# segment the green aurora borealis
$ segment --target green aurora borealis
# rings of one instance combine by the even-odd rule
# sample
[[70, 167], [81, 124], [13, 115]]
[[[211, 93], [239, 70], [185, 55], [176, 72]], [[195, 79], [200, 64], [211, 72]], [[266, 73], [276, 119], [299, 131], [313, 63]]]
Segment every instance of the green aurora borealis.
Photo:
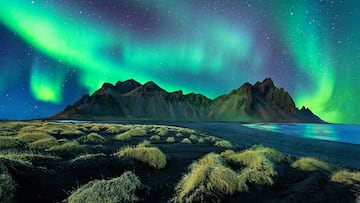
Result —
[[[168, 91], [182, 90], [186, 93], [193, 92], [201, 93], [212, 98], [238, 87], [245, 82], [253, 83], [266, 77], [272, 77], [276, 85], [289, 91], [298, 107], [306, 106], [326, 121], [340, 123], [360, 123], [359, 111], [360, 51], [360, 4], [356, 1], [240, 1], [217, 1], [205, 0], [163, 1], [159, 0], [139, 1], [112, 0], [106, 1], [63, 1], [57, 0], [43, 1], [14, 0], [0, 2], [0, 24], [10, 33], [15, 33], [17, 40], [23, 41], [33, 50], [29, 57], [27, 77], [11, 72], [16, 70], [15, 64], [6, 61], [11, 59], [1, 55], [4, 61], [0, 65], [0, 95], [9, 95], [10, 86], [23, 83], [19, 81], [27, 80], [25, 89], [29, 90], [36, 106], [54, 105], [53, 111], [48, 110], [39, 115], [52, 114], [80, 97], [81, 93], [75, 94], [76, 98], [66, 99], [65, 95], [72, 89], [85, 90], [91, 93], [105, 82], [113, 83], [133, 78], [142, 83], [152, 80]], [[15, 108], [4, 96], [0, 103], [4, 103], [2, 109], [8, 112]], [[76, 77], [69, 85], [69, 72], [74, 73]], [[7, 112], [7, 118], [18, 118]], [[35, 115], [28, 115], [21, 118], [30, 118]], [[0, 32], [0, 37], [5, 35]]]

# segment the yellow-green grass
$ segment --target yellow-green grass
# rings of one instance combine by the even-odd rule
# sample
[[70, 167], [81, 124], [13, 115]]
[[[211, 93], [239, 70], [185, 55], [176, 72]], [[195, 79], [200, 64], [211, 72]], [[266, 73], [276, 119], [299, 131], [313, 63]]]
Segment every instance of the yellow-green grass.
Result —
[[183, 134], [179, 132], [179, 133], [176, 134], [176, 137], [183, 137]]
[[151, 142], [146, 140], [143, 141], [136, 146], [138, 147], [148, 147], [152, 146]]
[[169, 132], [167, 127], [163, 126], [159, 128], [158, 131], [158, 135], [161, 136], [166, 136]]
[[0, 136], [0, 149], [15, 148], [16, 148], [23, 145], [23, 142], [21, 140], [14, 136]]
[[95, 126], [91, 126], [89, 130], [89, 131], [94, 132], [99, 132], [100, 130], [100, 128], [99, 127], [94, 125]]
[[165, 140], [169, 143], [174, 143], [175, 142], [175, 138], [173, 137], [169, 137]]
[[204, 143], [205, 141], [203, 137], [201, 137], [198, 139], [198, 143]]
[[122, 148], [116, 153], [115, 152], [115, 156], [120, 157], [124, 157], [134, 159], [143, 162], [156, 169], [161, 169], [165, 167], [167, 162], [166, 160], [166, 156], [159, 148], [155, 147], [146, 147], [142, 146], [132, 147], [127, 146]]
[[206, 139], [205, 140], [211, 141], [212, 142], [221, 141], [221, 139], [217, 137], [213, 136], [208, 136], [204, 138]]
[[152, 140], [160, 140], [162, 138], [158, 135], [154, 135], [149, 138]]
[[107, 203], [130, 202], [134, 202], [139, 200], [136, 193], [141, 188], [141, 182], [137, 176], [131, 172], [125, 172], [119, 177], [108, 180], [95, 180], [88, 183], [82, 186], [76, 190], [68, 197], [67, 202], [72, 203], [84, 203], [82, 202], [91, 203], [105, 202]]
[[176, 193], [171, 202], [203, 202], [210, 199], [206, 199], [210, 197], [212, 202], [219, 202], [221, 197], [225, 195], [231, 195], [235, 193], [240, 192], [247, 191], [248, 187], [235, 171], [223, 165], [224, 161], [220, 155], [214, 153], [210, 153], [199, 160], [191, 164], [189, 173], [185, 174], [177, 185], [176, 188]]
[[49, 151], [58, 152], [73, 152], [84, 151], [86, 148], [86, 146], [79, 143], [80, 142], [74, 141], [67, 141], [69, 142], [65, 142], [62, 144], [54, 146], [48, 149]]
[[48, 133], [44, 132], [20, 132], [22, 133], [18, 133], [17, 138], [25, 142], [32, 142], [43, 139], [50, 138], [55, 138], [51, 136]]
[[233, 148], [233, 147], [232, 143], [226, 140], [222, 140], [220, 141], [216, 141], [214, 145], [219, 147], [228, 148]]
[[57, 145], [58, 143], [58, 142], [55, 138], [51, 137], [42, 139], [29, 143], [29, 148], [32, 149], [48, 149], [52, 147]]
[[189, 138], [189, 139], [193, 141], [197, 141], [198, 140], [198, 136], [194, 134], [191, 134]]
[[24, 151], [21, 152], [17, 151], [2, 151], [4, 152], [0, 152], [0, 161], [3, 160], [11, 162], [14, 162], [18, 164], [25, 165], [32, 165], [32, 161], [37, 160], [55, 160], [59, 159], [59, 157], [49, 154], [35, 153], [31, 151], [30, 152]]
[[73, 163], [81, 161], [87, 161], [92, 159], [96, 159], [102, 157], [106, 157], [106, 154], [102, 153], [99, 153], [95, 154], [85, 154], [79, 155], [70, 161], [71, 162]]
[[15, 182], [12, 177], [8, 172], [7, 169], [0, 160], [0, 202], [8, 203], [13, 202], [14, 202], [13, 197], [14, 199], [14, 192], [15, 194], [17, 184]]
[[76, 124], [68, 123], [43, 123], [43, 125], [38, 129], [53, 135], [62, 136], [67, 137], [65, 136], [70, 136], [79, 137], [85, 134], [85, 133], [79, 130]]
[[87, 142], [95, 144], [101, 144], [105, 143], [106, 139], [102, 136], [96, 133], [91, 133], [87, 135]]
[[274, 168], [274, 162], [278, 162], [283, 159], [279, 157], [285, 157], [281, 153], [275, 150], [261, 146], [256, 146], [245, 150], [241, 152], [235, 152], [231, 150], [227, 150], [220, 155], [228, 160], [232, 161], [239, 164], [243, 166], [243, 168], [240, 173], [240, 178], [246, 182], [250, 182], [259, 185], [273, 185], [272, 177], [278, 175]]
[[134, 128], [132, 129], [131, 129], [123, 133], [119, 134], [114, 137], [115, 140], [126, 141], [124, 140], [129, 140], [133, 137], [138, 137], [145, 136], [147, 134], [146, 130], [139, 128]]
[[343, 169], [334, 173], [331, 177], [331, 181], [340, 183], [352, 185], [356, 185], [360, 186], [360, 171], [354, 171], [352, 172], [348, 170], [344, 169]]
[[330, 171], [331, 169], [331, 168], [330, 164], [327, 163], [316, 158], [310, 157], [302, 157], [290, 165], [293, 166], [291, 167], [304, 171]]
[[115, 134], [115, 133], [119, 133], [127, 131], [131, 129], [131, 127], [130, 126], [118, 125], [112, 125], [108, 127], [105, 132]]
[[180, 142], [183, 143], [188, 144], [192, 144], [191, 140], [189, 138], [185, 138]]

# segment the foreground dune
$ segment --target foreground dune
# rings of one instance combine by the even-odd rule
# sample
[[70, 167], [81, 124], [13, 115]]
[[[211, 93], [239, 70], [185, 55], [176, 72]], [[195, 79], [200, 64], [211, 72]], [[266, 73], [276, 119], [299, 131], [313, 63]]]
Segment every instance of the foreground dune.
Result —
[[[227, 133], [232, 133], [225, 129], [218, 134], [212, 132], [219, 128], [201, 125], [201, 131], [188, 128], [162, 125], [117, 124], [80, 122], [75, 123], [31, 121], [33, 122], [0, 122], [0, 202], [114, 202], [131, 202], [135, 201], [156, 202], [234, 202], [246, 202], [352, 202], [359, 201], [360, 174], [357, 167], [343, 168], [336, 161], [330, 162], [309, 156], [303, 157], [293, 156], [281, 147], [274, 149], [260, 145], [250, 146], [247, 142], [251, 138], [244, 136], [244, 143], [239, 142], [240, 137], [235, 135], [226, 137]], [[199, 125], [191, 127], [200, 129]], [[255, 136], [255, 141], [259, 138]]]

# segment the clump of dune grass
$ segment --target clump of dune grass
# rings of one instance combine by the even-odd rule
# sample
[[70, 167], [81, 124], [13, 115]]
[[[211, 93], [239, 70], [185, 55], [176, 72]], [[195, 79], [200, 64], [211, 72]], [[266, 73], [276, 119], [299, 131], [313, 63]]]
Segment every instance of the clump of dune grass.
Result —
[[14, 194], [16, 190], [17, 185], [10, 174], [8, 172], [6, 167], [2, 165], [1, 161], [0, 163], [0, 202], [8, 203], [13, 202]]
[[130, 130], [131, 128], [130, 126], [116, 125], [112, 125], [108, 127], [105, 132], [115, 134], [113, 133], [118, 133]]
[[67, 141], [69, 142], [65, 142], [62, 144], [54, 146], [48, 149], [48, 151], [61, 152], [75, 152], [82, 151], [86, 149], [86, 146], [79, 143], [80, 142], [74, 141]]
[[149, 138], [152, 140], [160, 140], [162, 138], [158, 135], [154, 135]]
[[256, 146], [237, 153], [231, 150], [227, 150], [220, 155], [228, 160], [232, 161], [243, 166], [243, 168], [240, 173], [240, 178], [246, 182], [250, 182], [259, 185], [267, 185], [271, 186], [273, 183], [272, 177], [278, 175], [274, 168], [274, 162], [278, 162], [283, 160], [279, 158], [284, 156], [281, 153], [275, 150], [261, 146]]
[[240, 179], [237, 173], [223, 164], [224, 162], [223, 158], [219, 154], [211, 153], [204, 156], [204, 157], [190, 165], [189, 170], [191, 171], [182, 177], [182, 178], [175, 188], [176, 193], [171, 202], [203, 202], [210, 201], [216, 202], [220, 201], [221, 197], [225, 195], [231, 195], [235, 193], [240, 192], [247, 191], [248, 187], [242, 179]]
[[221, 139], [217, 137], [210, 135], [212, 136], [209, 136], [205, 137], [205, 140], [211, 141], [212, 142], [221, 141]]
[[102, 153], [99, 153], [95, 154], [83, 154], [76, 157], [70, 161], [71, 163], [80, 162], [78, 161], [85, 162], [93, 159], [97, 159], [102, 157], [106, 157], [106, 154]]
[[169, 137], [165, 140], [169, 143], [174, 143], [175, 142], [175, 138], [173, 137]]
[[128, 133], [121, 133], [123, 134], [119, 134], [114, 137], [115, 140], [123, 141], [127, 141], [132, 139], [132, 135]]
[[176, 137], [182, 137], [183, 135], [183, 134], [179, 132], [179, 133], [176, 134]]
[[106, 139], [102, 136], [96, 133], [91, 133], [87, 135], [87, 142], [95, 144], [101, 144], [105, 143]]
[[151, 142], [146, 140], [143, 141], [136, 146], [138, 147], [148, 147], [152, 146]]
[[299, 169], [305, 171], [330, 171], [331, 169], [330, 165], [327, 163], [316, 158], [308, 157], [301, 157], [301, 158], [294, 162], [291, 166], [294, 168]]
[[360, 171], [356, 171], [352, 172], [348, 170], [344, 169], [343, 169], [334, 173], [331, 177], [331, 181], [340, 183], [352, 185], [356, 185], [356, 184], [360, 186]]
[[0, 136], [0, 149], [12, 148], [16, 148], [23, 145], [23, 142], [21, 140], [14, 136]]
[[32, 161], [39, 160], [55, 160], [59, 159], [59, 157], [49, 154], [35, 153], [31, 151], [2, 151], [4, 152], [0, 152], [0, 160], [3, 160], [23, 165], [31, 166], [32, 165]]
[[189, 138], [185, 138], [180, 142], [183, 143], [188, 144], [192, 144], [191, 140]]
[[134, 128], [132, 129], [131, 129], [123, 133], [119, 134], [114, 137], [114, 139], [123, 141], [128, 140], [129, 140], [133, 137], [138, 137], [145, 136], [147, 133], [145, 129], [138, 128]]
[[161, 136], [166, 136], [168, 133], [169, 132], [167, 127], [163, 126], [159, 128], [158, 131], [158, 135]]
[[25, 142], [32, 142], [43, 139], [50, 138], [54, 138], [47, 133], [45, 132], [20, 132], [22, 133], [18, 133], [17, 138]]
[[30, 143], [29, 145], [30, 149], [48, 149], [52, 147], [57, 145], [58, 143], [58, 142], [55, 138], [51, 137], [47, 138], [46, 138], [35, 141]]
[[226, 140], [223, 140], [215, 142], [214, 146], [216, 146], [226, 148], [233, 148], [233, 147], [232, 143]]
[[75, 124], [69, 123], [45, 123], [40, 129], [52, 135], [67, 137], [79, 137], [85, 135], [85, 133], [79, 130]]
[[89, 131], [94, 132], [99, 132], [100, 130], [100, 128], [98, 126], [94, 125], [90, 127], [92, 128], [89, 129]]
[[135, 147], [129, 147], [129, 146], [121, 148], [116, 154], [115, 152], [115, 156], [120, 157], [130, 158], [133, 159], [143, 162], [156, 169], [161, 169], [165, 167], [167, 162], [166, 161], [166, 156], [159, 148], [155, 147], [145, 147], [140, 145], [139, 147], [139, 145]]
[[255, 145], [250, 148], [250, 149], [262, 154], [267, 158], [272, 161], [275, 162], [279, 162], [285, 159], [285, 156], [280, 152], [272, 148], [266, 147], [265, 147], [262, 145]]
[[198, 136], [194, 134], [191, 134], [189, 138], [190, 140], [197, 141], [198, 140]]
[[203, 137], [201, 137], [198, 139], [198, 143], [204, 143], [205, 141]]
[[82, 202], [91, 203], [105, 202], [108, 203], [129, 202], [133, 202], [141, 200], [137, 197], [137, 193], [141, 186], [141, 182], [137, 176], [131, 172], [125, 172], [119, 177], [108, 180], [95, 180], [88, 183], [82, 186], [73, 192], [71, 194], [67, 199], [67, 202], [72, 203], [84, 203]]

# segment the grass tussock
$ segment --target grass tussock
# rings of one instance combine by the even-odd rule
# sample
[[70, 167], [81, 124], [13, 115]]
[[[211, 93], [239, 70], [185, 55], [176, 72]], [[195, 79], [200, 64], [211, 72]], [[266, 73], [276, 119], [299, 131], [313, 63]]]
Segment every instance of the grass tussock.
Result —
[[114, 134], [117, 133], [121, 133], [127, 131], [131, 129], [132, 128], [128, 126], [118, 125], [112, 125], [108, 127], [105, 132], [108, 133]]
[[160, 140], [162, 138], [158, 135], [154, 135], [149, 138], [152, 140]]
[[39, 160], [55, 160], [59, 159], [59, 157], [51, 155], [52, 154], [46, 154], [30, 152], [22, 151], [24, 152], [12, 151], [3, 151], [5, 152], [0, 152], [0, 161], [3, 160], [15, 163], [17, 164], [30, 166], [32, 165], [32, 161]]
[[281, 161], [283, 156], [281, 153], [273, 149], [260, 146], [255, 146], [253, 147], [237, 153], [231, 150], [227, 150], [220, 155], [226, 159], [232, 161], [243, 166], [243, 168], [240, 173], [240, 178], [246, 182], [250, 182], [259, 185], [267, 185], [271, 186], [273, 183], [272, 177], [278, 175], [274, 168], [274, 162], [278, 162]]
[[53, 138], [53, 137], [49, 135], [49, 134], [45, 132], [40, 132], [41, 131], [37, 132], [22, 132], [18, 133], [17, 138], [25, 142], [32, 142], [40, 140], [49, 138]]
[[30, 149], [48, 149], [52, 147], [57, 145], [58, 143], [58, 142], [55, 138], [51, 137], [50, 138], [46, 138], [35, 141], [30, 143], [29, 146]]
[[139, 145], [135, 147], [129, 147], [129, 146], [121, 148], [116, 154], [115, 152], [115, 156], [119, 157], [123, 157], [130, 158], [143, 162], [156, 169], [161, 169], [165, 167], [167, 162], [166, 161], [166, 156], [159, 148], [155, 147], [144, 147], [140, 145]]
[[158, 130], [158, 135], [161, 136], [166, 136], [169, 132], [168, 128], [163, 126], [164, 127], [160, 127]]
[[97, 159], [102, 157], [106, 157], [106, 154], [102, 153], [98, 153], [96, 154], [83, 154], [76, 157], [70, 161], [71, 163], [80, 162], [85, 162], [93, 159]]
[[86, 146], [79, 143], [80, 142], [74, 141], [69, 141], [67, 142], [63, 142], [65, 143], [55, 146], [54, 146], [48, 149], [49, 151], [60, 152], [73, 152], [84, 151], [86, 148]]
[[0, 202], [9, 203], [13, 202], [14, 194], [15, 193], [17, 184], [16, 184], [11, 175], [10, 175], [5, 167], [6, 166], [0, 166]]
[[327, 163], [318, 159], [310, 157], [302, 157], [290, 165], [294, 168], [305, 171], [316, 171], [320, 170], [321, 171], [325, 170], [326, 171], [330, 171], [331, 169], [330, 165]]
[[176, 137], [183, 137], [183, 134], [179, 132], [179, 133], [176, 134]]
[[204, 143], [205, 142], [204, 138], [200, 137], [198, 140], [198, 143]]
[[117, 135], [113, 138], [116, 140], [124, 141], [129, 140], [133, 137], [138, 137], [145, 136], [147, 133], [145, 129], [138, 128], [135, 128], [131, 129], [123, 133]]
[[344, 170], [340, 170], [334, 173], [331, 178], [331, 181], [345, 184], [354, 185], [360, 185], [360, 172], [358, 171], [351, 172], [351, 171], [343, 169]]
[[91, 133], [86, 136], [87, 140], [87, 142], [95, 144], [101, 144], [105, 143], [106, 139], [102, 136], [96, 133]]
[[76, 124], [70, 123], [45, 123], [40, 129], [52, 135], [67, 137], [79, 137], [84, 135], [86, 134], [78, 129]]
[[168, 137], [166, 140], [166, 142], [170, 143], [174, 143], [175, 142], [175, 138], [173, 137]]
[[243, 180], [239, 178], [238, 174], [231, 169], [223, 165], [224, 161], [220, 155], [213, 153], [209, 153], [199, 160], [191, 164], [189, 173], [183, 176], [180, 182], [177, 184], [175, 197], [172, 200], [172, 202], [205, 202], [210, 199], [213, 201], [219, 201], [223, 195], [230, 195], [239, 192], [247, 191], [248, 188]]
[[145, 140], [143, 141], [136, 146], [138, 147], [151, 147], [152, 145], [150, 141]]
[[233, 148], [233, 147], [232, 143], [226, 140], [223, 140], [215, 142], [214, 146], [216, 146], [231, 149], [229, 148]]
[[100, 130], [100, 128], [98, 126], [94, 125], [95, 126], [91, 126], [89, 130], [89, 131], [94, 132], [99, 132]]
[[197, 141], [199, 139], [197, 135], [193, 134], [191, 134], [189, 138], [189, 139], [193, 141]]
[[21, 140], [14, 136], [0, 136], [0, 149], [15, 148], [16, 148], [23, 145], [24, 144]]
[[188, 144], [192, 144], [191, 140], [189, 138], [185, 138], [180, 142], [183, 143]]
[[66, 202], [73, 203], [81, 203], [85, 202], [90, 203], [106, 202], [109, 203], [128, 202], [132, 202], [139, 201], [136, 192], [141, 188], [141, 183], [139, 179], [136, 175], [131, 172], [125, 172], [119, 177], [108, 180], [95, 180], [88, 183], [82, 186], [78, 189], [71, 193]]

